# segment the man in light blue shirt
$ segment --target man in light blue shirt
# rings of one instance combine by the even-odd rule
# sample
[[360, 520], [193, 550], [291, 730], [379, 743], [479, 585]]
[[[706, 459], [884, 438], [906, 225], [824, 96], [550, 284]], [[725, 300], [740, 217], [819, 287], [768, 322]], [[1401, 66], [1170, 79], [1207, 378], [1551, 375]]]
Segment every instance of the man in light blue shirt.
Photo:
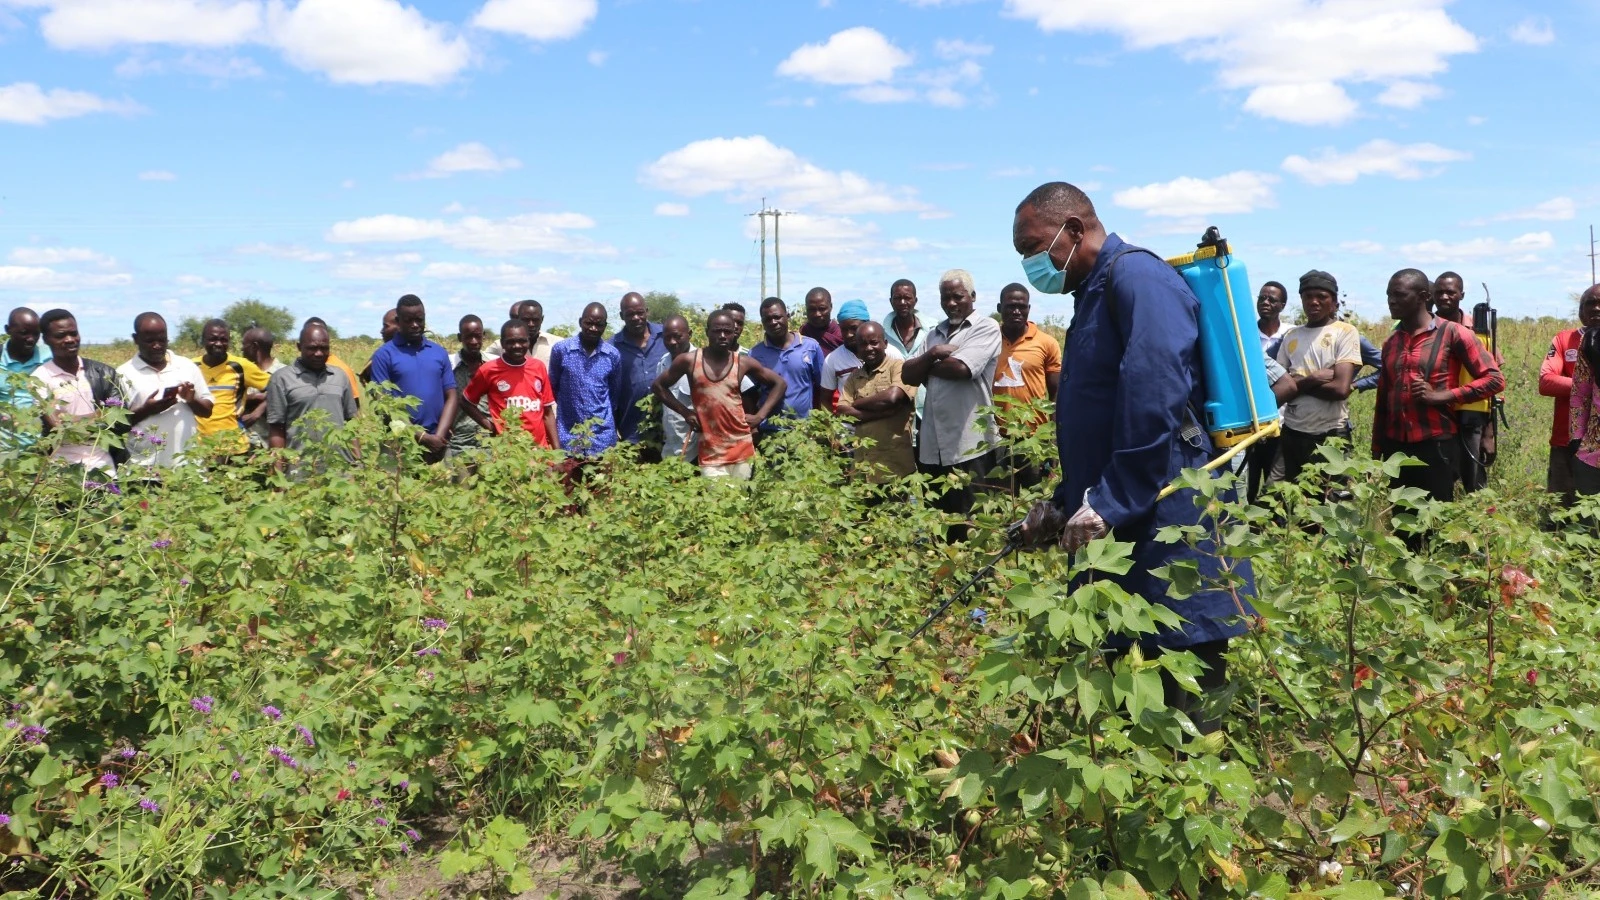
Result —
[[[815, 407], [827, 408], [831, 397], [821, 386], [823, 350], [816, 340], [790, 330], [788, 313], [784, 301], [770, 296], [761, 305], [760, 314], [766, 339], [750, 350], [750, 356], [767, 368], [783, 376], [786, 384], [785, 400], [781, 408], [783, 414], [805, 419]], [[765, 434], [777, 431], [777, 425], [767, 419], [760, 425], [760, 432]], [[768, 388], [760, 386], [760, 401], [764, 402]]]
[[618, 438], [614, 400], [622, 389], [622, 359], [620, 351], [603, 337], [607, 322], [607, 311], [601, 303], [590, 303], [584, 310], [579, 322], [579, 334], [560, 341], [552, 348], [549, 369], [551, 384], [556, 396], [558, 438], [562, 449], [582, 456], [595, 456], [616, 445]]
[[669, 354], [662, 338], [663, 325], [649, 322], [645, 300], [639, 293], [629, 293], [622, 298], [618, 311], [624, 326], [612, 339], [611, 343], [619, 352], [621, 361], [620, 390], [614, 397], [616, 405], [615, 415], [620, 440], [637, 443], [644, 412], [637, 406], [640, 401], [651, 394], [651, 386], [657, 374], [659, 361]]
[[34, 407], [34, 397], [26, 387], [33, 372], [50, 359], [51, 355], [40, 341], [39, 317], [31, 308], [20, 307], [11, 311], [4, 330], [8, 338], [0, 355], [0, 452], [25, 449], [33, 444], [38, 432], [37, 422], [12, 420], [13, 414]]

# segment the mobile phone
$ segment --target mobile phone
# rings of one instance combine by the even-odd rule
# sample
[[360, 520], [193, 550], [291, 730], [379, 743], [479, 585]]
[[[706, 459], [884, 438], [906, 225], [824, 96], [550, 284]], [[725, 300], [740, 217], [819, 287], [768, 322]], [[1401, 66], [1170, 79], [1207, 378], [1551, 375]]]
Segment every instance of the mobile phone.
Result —
[[162, 395], [163, 399], [171, 399], [176, 397], [178, 393], [178, 386], [170, 386], [165, 388]]

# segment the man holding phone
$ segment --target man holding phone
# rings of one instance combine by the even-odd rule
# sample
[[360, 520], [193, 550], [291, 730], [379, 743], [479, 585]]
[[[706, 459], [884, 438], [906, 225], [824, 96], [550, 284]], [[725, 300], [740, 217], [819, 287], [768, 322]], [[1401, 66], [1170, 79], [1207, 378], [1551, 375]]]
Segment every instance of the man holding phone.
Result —
[[138, 350], [137, 355], [117, 369], [131, 413], [132, 433], [128, 436], [126, 448], [132, 464], [163, 468], [183, 464], [182, 453], [198, 432], [197, 419], [209, 417], [213, 410], [213, 398], [203, 374], [192, 360], [168, 353], [168, 325], [158, 313], [146, 312], [135, 318], [133, 338]]

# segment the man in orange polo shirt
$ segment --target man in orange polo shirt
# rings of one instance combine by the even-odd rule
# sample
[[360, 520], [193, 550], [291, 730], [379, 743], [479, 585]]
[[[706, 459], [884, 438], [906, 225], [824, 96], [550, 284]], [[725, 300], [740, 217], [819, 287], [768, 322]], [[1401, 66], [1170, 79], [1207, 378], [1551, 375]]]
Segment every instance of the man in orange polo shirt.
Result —
[[[1062, 368], [1062, 352], [1059, 342], [1030, 320], [1031, 306], [1029, 291], [1019, 283], [1011, 283], [1001, 291], [998, 307], [1001, 319], [1002, 346], [995, 370], [994, 393], [996, 405], [1027, 404], [1040, 399], [1056, 400]], [[1013, 460], [1008, 450], [1001, 461], [1001, 468], [1012, 472], [1010, 479], [1012, 492], [1037, 485], [1044, 478], [1040, 466], [1018, 458]], [[1030, 417], [1029, 433], [1005, 435], [1009, 439], [1023, 439], [1029, 437], [1050, 420], [1045, 413]]]

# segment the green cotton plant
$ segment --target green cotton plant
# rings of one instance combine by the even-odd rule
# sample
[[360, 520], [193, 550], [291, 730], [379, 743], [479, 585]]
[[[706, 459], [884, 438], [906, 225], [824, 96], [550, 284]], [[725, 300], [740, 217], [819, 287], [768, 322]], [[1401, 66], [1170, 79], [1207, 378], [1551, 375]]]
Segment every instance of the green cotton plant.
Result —
[[[426, 466], [401, 402], [374, 391], [357, 420], [277, 470], [264, 458], [170, 470], [160, 482], [108, 490], [27, 453], [0, 465], [0, 815], [0, 882], [20, 895], [330, 897], [384, 880], [400, 866], [450, 867], [456, 891], [522, 888], [530, 845], [563, 857], [575, 876], [602, 865], [656, 897], [1524, 897], [1594, 884], [1596, 841], [1594, 606], [1597, 502], [1562, 515], [1550, 533], [1532, 529], [1550, 503], [1514, 486], [1446, 507], [1388, 487], [1396, 467], [1334, 454], [1310, 480], [1273, 491], [1260, 509], [1235, 502], [1230, 479], [1186, 474], [1215, 523], [1163, 535], [1224, 547], [1220, 580], [1239, 590], [1242, 559], [1254, 566], [1259, 616], [1227, 655], [1231, 685], [1211, 706], [1225, 728], [1203, 738], [1164, 692], [1162, 676], [1194, 688], [1199, 664], [1187, 653], [1107, 655], [1105, 644], [1177, 622], [1160, 598], [1129, 597], [1113, 581], [1131, 562], [1114, 535], [1070, 557], [1054, 549], [1008, 556], [914, 641], [907, 636], [1006, 546], [1005, 528], [1055, 486], [979, 495], [968, 544], [945, 544], [950, 519], [930, 503], [944, 485], [922, 474], [885, 489], [857, 477], [849, 425], [821, 412], [764, 441], [753, 481], [704, 479], [681, 461], [647, 466], [626, 446], [577, 466], [514, 429], [470, 456]], [[999, 411], [1023, 459], [1048, 460], [1052, 442], [1017, 408]], [[1195, 566], [1167, 568], [1173, 597], [1203, 587]], [[1425, 549], [1413, 554], [1396, 530], [1426, 529]], [[1327, 480], [1340, 480], [1352, 499], [1327, 503]]]

